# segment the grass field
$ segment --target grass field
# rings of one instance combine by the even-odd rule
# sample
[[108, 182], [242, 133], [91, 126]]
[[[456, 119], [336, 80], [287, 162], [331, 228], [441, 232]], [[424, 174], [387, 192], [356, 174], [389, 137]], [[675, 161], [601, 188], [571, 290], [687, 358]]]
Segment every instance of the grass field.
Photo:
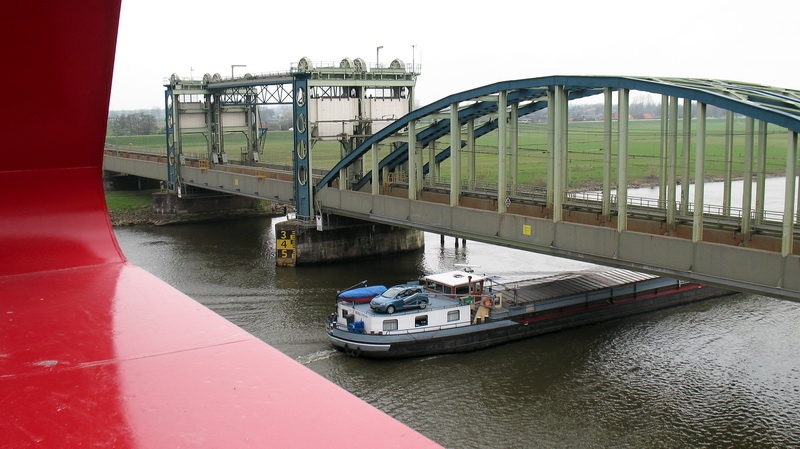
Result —
[[[579, 186], [601, 181], [603, 162], [603, 122], [570, 122], [568, 126], [568, 162], [570, 186]], [[651, 183], [659, 177], [661, 121], [657, 120], [634, 120], [629, 123], [628, 176], [631, 183]], [[545, 185], [547, 163], [547, 128], [545, 124], [519, 124], [518, 184]], [[705, 171], [706, 179], [724, 176], [725, 119], [707, 119]], [[476, 175], [477, 181], [496, 182], [498, 168], [497, 131], [477, 139], [475, 149]], [[291, 131], [271, 131], [267, 135], [264, 151], [260, 158], [261, 163], [291, 164], [293, 144]], [[783, 174], [785, 170], [786, 130], [771, 125], [768, 130], [765, 173], [770, 174]], [[165, 136], [108, 137], [107, 144], [149, 150], [165, 153]], [[311, 151], [313, 168], [328, 169], [341, 159], [339, 142], [318, 142]], [[745, 119], [737, 119], [734, 124], [733, 147], [733, 169], [734, 177], [743, 175]], [[224, 144], [230, 159], [238, 159], [239, 153], [247, 147], [244, 133], [225, 134]], [[206, 153], [205, 136], [193, 134], [183, 137], [183, 153]], [[682, 130], [679, 122], [677, 171], [679, 178], [682, 171]], [[450, 163], [446, 162], [439, 167], [441, 178], [449, 178]], [[462, 151], [462, 173], [466, 176], [469, 155]], [[437, 144], [439, 150], [449, 147], [449, 136]], [[696, 122], [693, 122], [691, 141], [693, 149], [696, 142]], [[371, 167], [370, 154], [364, 158], [365, 172]], [[690, 176], [694, 177], [694, 154], [691, 155]], [[616, 138], [612, 144], [612, 159], [616, 161]], [[422, 153], [427, 163], [428, 153], [426, 148]], [[616, 166], [612, 170], [612, 179], [616, 179]], [[384, 158], [389, 150], [383, 149], [380, 156]]]
[[137, 191], [106, 191], [105, 193], [107, 206], [109, 210], [120, 211], [137, 209], [143, 206], [148, 206], [152, 204], [152, 193], [157, 190], [139, 190]]

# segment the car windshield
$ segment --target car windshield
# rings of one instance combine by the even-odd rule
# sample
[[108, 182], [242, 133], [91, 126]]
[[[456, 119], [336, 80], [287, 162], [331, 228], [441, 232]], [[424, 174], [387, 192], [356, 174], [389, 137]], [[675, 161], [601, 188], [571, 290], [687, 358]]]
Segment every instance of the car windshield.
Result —
[[406, 287], [399, 286], [395, 286], [390, 288], [380, 295], [381, 297], [388, 298], [394, 298], [400, 293], [406, 290]]

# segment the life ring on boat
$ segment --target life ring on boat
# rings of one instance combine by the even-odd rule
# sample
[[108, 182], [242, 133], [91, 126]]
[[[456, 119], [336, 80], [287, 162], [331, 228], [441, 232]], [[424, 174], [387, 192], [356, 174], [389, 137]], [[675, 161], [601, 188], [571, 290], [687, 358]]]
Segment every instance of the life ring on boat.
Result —
[[487, 307], [491, 307], [493, 305], [493, 301], [490, 299], [488, 298], [484, 300], [482, 304]]

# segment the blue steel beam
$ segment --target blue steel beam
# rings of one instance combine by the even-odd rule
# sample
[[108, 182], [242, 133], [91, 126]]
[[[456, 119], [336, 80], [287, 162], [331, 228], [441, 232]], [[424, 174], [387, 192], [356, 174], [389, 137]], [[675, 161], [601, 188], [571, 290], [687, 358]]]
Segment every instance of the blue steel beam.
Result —
[[[459, 111], [459, 122], [463, 123], [472, 119], [492, 114], [497, 112], [497, 103], [484, 101], [467, 107]], [[425, 147], [432, 141], [450, 133], [450, 119], [444, 119], [427, 128], [418, 134], [418, 139]], [[379, 168], [387, 167], [393, 169], [407, 160], [407, 143], [404, 143], [394, 150], [379, 163]], [[475, 130], [475, 139], [497, 128], [497, 121], [493, 120]], [[522, 115], [527, 114], [546, 107], [546, 102], [538, 102], [529, 104], [519, 109]], [[527, 100], [546, 94], [546, 91], [537, 91], [536, 95], [518, 95], [512, 98], [512, 102]], [[371, 180], [372, 175], [371, 171], [361, 179], [355, 186], [356, 191]], [[441, 162], [449, 157], [450, 148], [448, 147], [436, 156], [436, 162]], [[423, 168], [423, 174], [428, 172], [428, 163]]]
[[308, 91], [308, 81], [306, 76], [296, 76], [293, 85], [294, 99], [293, 105], [294, 147], [293, 153], [294, 171], [294, 195], [295, 205], [298, 217], [311, 218], [313, 214], [312, 171], [310, 156], [310, 148], [309, 111], [307, 99]]
[[173, 92], [170, 86], [165, 93], [165, 120], [166, 126], [165, 130], [167, 159], [167, 170], [168, 190], [172, 192], [176, 192], [177, 184], [176, 154], [175, 127], [175, 106], [173, 102]]
[[[468, 120], [497, 113], [497, 103], [484, 101], [467, 107], [459, 111], [459, 122], [464, 123]], [[418, 135], [418, 140], [426, 146], [433, 140], [437, 139], [449, 133], [449, 119], [445, 119], [426, 129]], [[407, 143], [403, 143], [378, 163], [380, 168], [386, 167], [393, 169], [407, 160]], [[547, 90], [539, 89], [520, 90], [509, 96], [509, 104], [532, 100], [538, 98], [546, 97]], [[547, 107], [547, 101], [542, 100], [530, 102], [519, 108], [519, 116], [532, 113]], [[492, 120], [475, 129], [474, 135], [476, 139], [498, 128], [498, 120]], [[438, 164], [450, 157], [451, 150], [449, 146], [436, 155], [435, 160]], [[359, 182], [354, 185], [354, 190], [358, 190], [372, 180], [372, 173], [368, 172]], [[570, 100], [578, 99], [596, 94], [593, 92], [584, 90], [571, 93]], [[423, 173], [427, 173], [430, 169], [426, 163], [423, 168]]]

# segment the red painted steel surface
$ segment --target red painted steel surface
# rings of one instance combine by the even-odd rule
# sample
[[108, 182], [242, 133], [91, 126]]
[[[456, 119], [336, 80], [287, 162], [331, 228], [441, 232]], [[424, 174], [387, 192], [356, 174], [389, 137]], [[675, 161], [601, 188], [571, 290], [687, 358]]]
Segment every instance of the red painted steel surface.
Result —
[[129, 264], [119, 249], [107, 217], [101, 181], [102, 153], [120, 3], [106, 0], [18, 2], [0, 18], [3, 99], [0, 173], [0, 448], [113, 447], [117, 448], [236, 447], [438, 447], [435, 443], [278, 352], [141, 269]]

